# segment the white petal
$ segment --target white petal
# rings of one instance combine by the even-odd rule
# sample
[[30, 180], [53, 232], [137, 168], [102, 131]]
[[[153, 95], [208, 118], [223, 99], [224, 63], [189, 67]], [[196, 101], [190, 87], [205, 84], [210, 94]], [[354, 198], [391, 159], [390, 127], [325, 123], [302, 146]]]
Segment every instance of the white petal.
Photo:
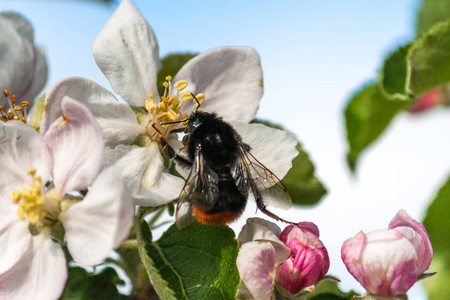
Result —
[[137, 146], [129, 147], [122, 146], [115, 149], [116, 155], [120, 158], [115, 161], [114, 166], [120, 170], [133, 194], [133, 196], [136, 200], [136, 204], [147, 206], [157, 206], [162, 205], [177, 199], [184, 185], [184, 180], [168, 173], [164, 166], [164, 162], [157, 143], [150, 143], [150, 146], [142, 148]]
[[45, 54], [45, 50], [40, 47], [35, 47], [35, 61], [33, 70], [33, 74], [32, 78], [27, 87], [20, 96], [20, 101], [26, 100], [30, 102], [30, 103], [34, 103], [37, 97], [44, 87], [47, 81], [48, 75], [48, 66]]
[[50, 155], [44, 142], [41, 136], [30, 127], [20, 122], [0, 122], [0, 170], [9, 176], [0, 176], [0, 195], [7, 196], [11, 189], [18, 190], [22, 190], [22, 186], [27, 183], [32, 184], [32, 177], [26, 174], [32, 168], [36, 168], [36, 176], [41, 176], [43, 182], [46, 183], [49, 177], [51, 164]]
[[91, 113], [83, 104], [82, 104], [67, 97], [62, 100], [62, 107], [64, 115], [53, 123], [45, 134], [44, 138], [50, 150], [53, 161], [53, 168], [52, 173], [55, 186], [61, 196], [67, 192], [77, 190], [83, 190], [93, 181], [97, 174], [100, 167], [103, 148], [101, 129]]
[[275, 270], [275, 250], [270, 242], [250, 242], [242, 245], [238, 254], [236, 263], [242, 281], [255, 299], [270, 299], [273, 291], [273, 279], [270, 275]]
[[142, 133], [143, 129], [138, 123], [135, 114], [128, 105], [118, 101], [113, 94], [96, 83], [88, 79], [77, 77], [69, 77], [59, 81], [51, 86], [46, 94], [45, 109], [41, 126], [41, 133], [46, 131], [52, 122], [62, 116], [61, 101], [66, 96], [81, 102], [85, 104], [96, 118], [102, 128], [105, 145], [111, 147], [123, 143], [130, 143], [135, 139], [138, 134]]
[[290, 249], [287, 247], [285, 245], [279, 238], [281, 231], [278, 226], [273, 223], [263, 219], [259, 218], [249, 218], [239, 234], [238, 239], [241, 243], [245, 243], [253, 241], [259, 241], [270, 242], [276, 251], [275, 263], [278, 264], [285, 260], [291, 253]]
[[158, 95], [156, 84], [157, 80], [157, 73], [160, 68], [158, 43], [152, 29], [132, 2], [128, 0], [124, 0], [113, 14], [95, 40], [91, 47], [96, 63], [108, 79], [115, 93], [119, 94], [124, 100], [131, 104], [138, 106], [144, 106], [145, 101], [150, 93], [156, 96]]
[[0, 299], [56, 299], [62, 294], [67, 278], [67, 269], [64, 254], [60, 246], [50, 240], [50, 232], [43, 232], [33, 238], [33, 242], [24, 254], [21, 260], [8, 271], [0, 275]]
[[281, 180], [287, 173], [292, 166], [292, 161], [298, 154], [298, 150], [296, 149], [297, 141], [295, 137], [290, 133], [283, 130], [274, 129], [261, 124], [254, 124], [232, 123], [233, 127], [238, 131], [242, 138], [244, 143], [250, 145], [251, 149], [250, 151], [256, 159], [271, 171]]
[[[193, 58], [183, 66], [174, 78], [174, 82], [181, 80], [188, 80], [188, 87], [182, 92], [191, 92], [195, 94], [201, 93], [205, 93], [205, 101], [201, 109], [208, 112], [216, 112], [227, 121], [231, 121], [248, 123], [255, 117], [263, 91], [263, 81], [262, 72], [259, 55], [253, 48], [243, 47], [226, 47], [213, 49]], [[190, 106], [183, 107], [186, 113]]]
[[[30, 100], [28, 99], [21, 99], [22, 92], [26, 89], [32, 79], [35, 59], [33, 30], [30, 23], [22, 15], [10, 12], [0, 14], [0, 66], [0, 90], [7, 89], [11, 95], [16, 95], [19, 100]], [[0, 105], [6, 105], [5, 97], [0, 97]]]
[[100, 263], [108, 256], [109, 252], [117, 247], [127, 236], [133, 224], [134, 210], [134, 205], [129, 191], [126, 186], [120, 173], [114, 168], [108, 168], [101, 173], [93, 184], [87, 195], [82, 201], [72, 205], [69, 209], [60, 214], [60, 219], [63, 224], [68, 248], [75, 262], [88, 266], [93, 266]]
[[28, 229], [28, 222], [20, 221], [17, 215], [18, 206], [9, 204], [1, 203], [0, 201], [0, 274], [1, 274], [10, 269], [22, 256], [27, 249], [31, 241], [31, 235]]

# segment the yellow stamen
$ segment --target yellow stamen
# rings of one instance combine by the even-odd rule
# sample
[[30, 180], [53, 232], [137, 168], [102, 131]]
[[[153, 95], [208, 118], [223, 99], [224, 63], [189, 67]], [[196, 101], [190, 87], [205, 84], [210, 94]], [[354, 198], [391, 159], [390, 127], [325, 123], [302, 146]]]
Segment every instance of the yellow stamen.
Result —
[[22, 192], [16, 191], [11, 191], [10, 194], [11, 199], [16, 203], [19, 204], [18, 217], [22, 220], [28, 219], [33, 225], [45, 218], [45, 196], [43, 193], [43, 189], [42, 180], [40, 176], [36, 176], [36, 171], [33, 167], [26, 173], [33, 177], [33, 181], [31, 190], [26, 184], [22, 188]]
[[154, 97], [154, 95], [150, 93], [149, 95], [148, 93], [148, 97], [151, 99], [155, 98]]
[[173, 110], [169, 110], [167, 113], [167, 117], [172, 121], [176, 121], [178, 120], [178, 116], [176, 112]]
[[7, 90], [5, 89], [4, 88], [3, 93], [6, 99], [9, 95], [9, 94]]
[[165, 77], [165, 80], [170, 81], [172, 80], [172, 76], [169, 75]]
[[169, 87], [169, 83], [168, 82], [164, 82], [163, 85], [166, 89], [167, 88]]
[[181, 91], [183, 90], [187, 87], [188, 83], [186, 80], [179, 80], [181, 81], [177, 81], [174, 85], [175, 89], [179, 90], [177, 91]]
[[183, 102], [188, 101], [193, 99], [192, 95], [190, 94], [192, 93], [183, 93], [181, 96], [181, 98]]
[[196, 95], [196, 98], [199, 102], [201, 106], [203, 104], [205, 99], [205, 95], [202, 93], [200, 93]]
[[10, 194], [11, 199], [16, 203], [20, 201], [21, 197], [21, 193], [17, 191], [11, 191]]
[[27, 172], [27, 174], [34, 177], [36, 173], [36, 169], [34, 168], [30, 168]]

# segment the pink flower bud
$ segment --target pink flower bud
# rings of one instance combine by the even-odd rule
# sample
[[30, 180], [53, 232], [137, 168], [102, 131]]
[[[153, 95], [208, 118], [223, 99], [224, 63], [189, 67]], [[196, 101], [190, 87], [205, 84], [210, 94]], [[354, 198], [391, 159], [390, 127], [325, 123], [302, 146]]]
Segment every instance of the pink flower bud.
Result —
[[280, 240], [286, 244], [291, 249], [291, 256], [279, 266], [277, 270], [276, 279], [277, 286], [292, 295], [300, 294], [304, 288], [315, 285], [317, 281], [327, 273], [330, 264], [328, 254], [326, 248], [319, 239], [319, 231], [315, 224], [307, 222], [303, 222], [296, 225], [290, 225], [280, 234]]
[[443, 98], [444, 96], [442, 92], [442, 88], [438, 87], [440, 88], [435, 88], [417, 97], [415, 101], [407, 110], [411, 113], [417, 113], [425, 111], [443, 103]]
[[411, 218], [404, 210], [400, 210], [391, 222], [388, 230], [382, 230], [365, 234], [361, 231], [353, 238], [346, 240], [343, 244], [341, 250], [341, 256], [344, 263], [349, 271], [361, 284], [369, 293], [387, 297], [391, 297], [405, 294], [417, 280], [417, 276], [428, 269], [431, 262], [432, 254], [431, 244], [425, 229], [421, 224]]

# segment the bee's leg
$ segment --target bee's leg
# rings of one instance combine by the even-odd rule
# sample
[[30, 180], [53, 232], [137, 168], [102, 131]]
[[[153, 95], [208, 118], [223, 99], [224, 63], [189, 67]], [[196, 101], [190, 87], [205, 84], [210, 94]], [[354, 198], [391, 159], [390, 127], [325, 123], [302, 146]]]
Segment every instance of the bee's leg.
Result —
[[192, 163], [183, 157], [178, 155], [175, 151], [172, 146], [169, 145], [163, 137], [161, 133], [155, 126], [155, 124], [152, 124], [153, 128], [158, 132], [160, 139], [160, 143], [163, 149], [165, 155], [171, 159], [173, 159], [178, 163], [184, 167], [191, 167]]
[[281, 218], [268, 210], [263, 202], [261, 197], [259, 195], [257, 196], [255, 195], [257, 207], [265, 214], [270, 217], [278, 221], [280, 221], [289, 224], [296, 224], [298, 223], [291, 222]]

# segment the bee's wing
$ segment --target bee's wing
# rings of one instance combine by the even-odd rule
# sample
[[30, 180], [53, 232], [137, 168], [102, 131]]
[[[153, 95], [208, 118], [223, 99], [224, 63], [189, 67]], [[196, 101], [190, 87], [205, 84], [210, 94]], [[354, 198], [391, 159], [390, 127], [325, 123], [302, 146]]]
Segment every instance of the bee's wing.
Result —
[[179, 196], [176, 217], [176, 223], [179, 228], [187, 227], [192, 220], [192, 200], [205, 206], [214, 206], [219, 195], [218, 176], [214, 170], [209, 167], [206, 163], [200, 146], [198, 146], [196, 150], [194, 159], [191, 170], [184, 187]]
[[264, 201], [264, 202], [274, 207], [278, 207], [284, 209], [289, 209], [292, 205], [292, 200], [286, 188], [279, 178], [262, 164], [249, 152], [244, 144], [240, 144], [239, 148], [240, 152], [240, 161], [233, 168], [232, 173], [238, 188], [241, 192], [246, 191], [246, 192], [251, 191], [255, 198], [261, 197]]

